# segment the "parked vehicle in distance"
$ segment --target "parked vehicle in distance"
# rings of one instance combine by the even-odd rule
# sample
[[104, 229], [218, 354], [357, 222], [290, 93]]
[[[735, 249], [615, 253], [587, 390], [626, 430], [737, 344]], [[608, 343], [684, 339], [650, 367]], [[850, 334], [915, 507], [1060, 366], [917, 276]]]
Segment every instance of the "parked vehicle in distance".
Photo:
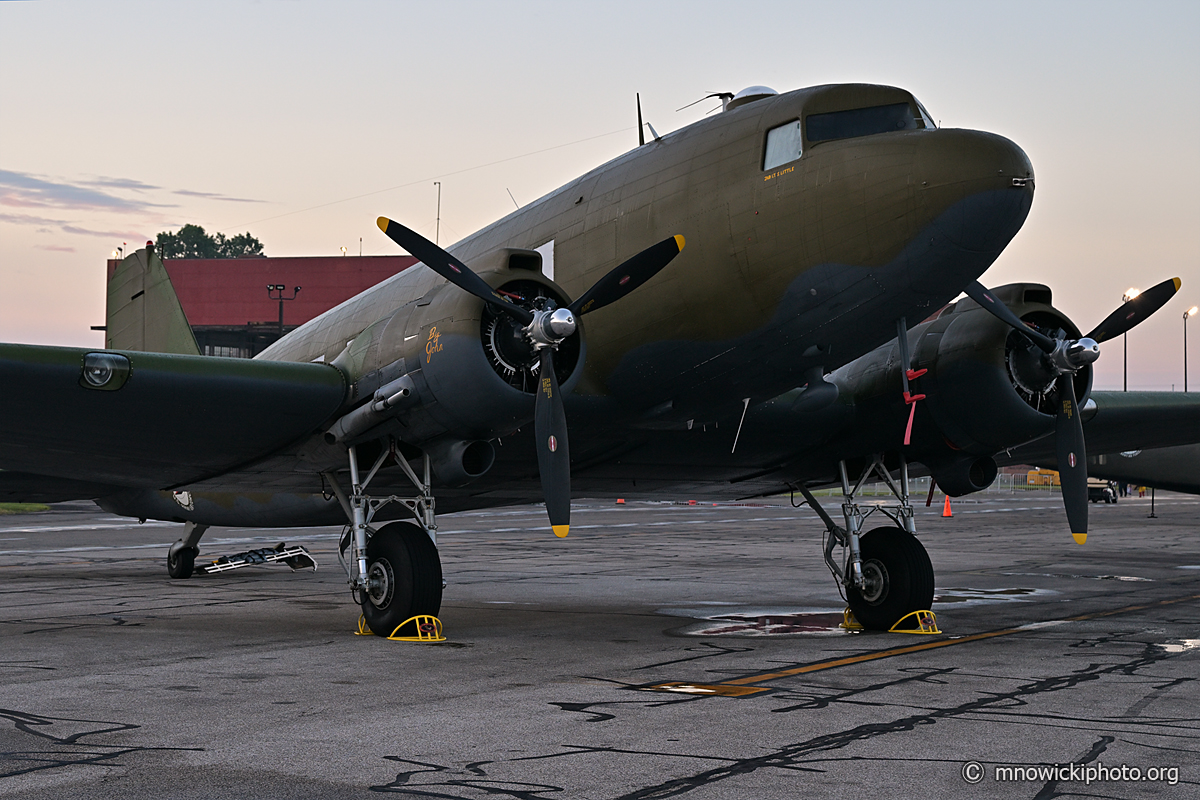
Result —
[[1088, 497], [1089, 501], [1094, 502], [1116, 503], [1118, 500], [1118, 494], [1115, 482], [1096, 478], [1088, 478]]

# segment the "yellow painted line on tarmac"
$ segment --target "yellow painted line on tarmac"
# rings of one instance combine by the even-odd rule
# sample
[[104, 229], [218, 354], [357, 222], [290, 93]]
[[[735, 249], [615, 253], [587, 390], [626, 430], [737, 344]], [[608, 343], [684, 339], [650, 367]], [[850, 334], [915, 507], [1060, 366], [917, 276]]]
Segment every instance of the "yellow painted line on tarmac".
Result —
[[813, 663], [789, 669], [757, 674], [725, 681], [716, 685], [732, 686], [744, 686], [871, 661], [1025, 632], [1075, 621], [1083, 621], [1156, 608], [1200, 599], [1200, 593], [1185, 596], [1059, 619], [1040, 622], [1009, 628], [938, 640]]
[[939, 640], [903, 647], [867, 653], [815, 663], [780, 671], [749, 676], [743, 678], [725, 681], [729, 685], [747, 685], [802, 674], [830, 669], [859, 663], [902, 655], [1001, 636], [1019, 632], [1022, 628], [1010, 628], [954, 638]]
[[704, 696], [747, 696], [770, 690], [770, 687], [750, 687], [733, 685], [729, 683], [715, 684], [704, 684], [681, 682], [667, 682], [644, 688], [654, 691], [667, 692]]

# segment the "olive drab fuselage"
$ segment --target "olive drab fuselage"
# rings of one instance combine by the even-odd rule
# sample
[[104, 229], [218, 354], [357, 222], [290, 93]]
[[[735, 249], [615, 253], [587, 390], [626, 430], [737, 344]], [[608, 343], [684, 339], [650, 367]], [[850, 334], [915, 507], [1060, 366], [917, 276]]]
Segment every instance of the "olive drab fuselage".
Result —
[[[828, 85], [757, 99], [641, 145], [447, 248], [491, 287], [526, 302], [537, 295], [565, 306], [626, 259], [671, 236], [682, 235], [687, 247], [660, 272], [621, 301], [580, 319], [575, 333], [559, 345], [555, 365], [571, 433], [572, 494], [649, 494], [671, 487], [706, 485], [738, 496], [805, 475], [803, 451], [853, 415], [842, 402], [811, 417], [800, 415], [775, 431], [817, 424], [798, 436], [779, 436], [757, 424], [791, 403], [785, 401], [814, 374], [829, 373], [894, 338], [901, 317], [914, 324], [947, 303], [986, 270], [1020, 228], [1033, 200], [1033, 168], [1020, 148], [1001, 136], [977, 131], [937, 129], [909, 91], [874, 85]], [[323, 470], [344, 468], [345, 444], [391, 441], [415, 453], [441, 452], [474, 441], [495, 444], [486, 472], [462, 481], [461, 470], [437, 486], [440, 512], [540, 500], [531, 430], [537, 381], [528, 341], [479, 300], [419, 263], [303, 325], [259, 355], [259, 361], [323, 362], [339, 368], [350, 385], [340, 415], [365, 417], [373, 394], [405, 376], [413, 396], [379, 423], [342, 427], [361, 437], [324, 441], [321, 433], [239, 470], [189, 486], [197, 506], [188, 516], [218, 524], [301, 524], [336, 520], [341, 513], [319, 478]], [[177, 512], [167, 492], [106, 500], [113, 511], [153, 516]], [[854, 128], [879, 110], [900, 113], [898, 129]], [[269, 486], [268, 500], [230, 499], [249, 481]], [[376, 480], [404, 491], [404, 477], [386, 469]]]
[[[897, 317], [919, 318], [945, 303], [989, 265], [1023, 223], [1032, 195], [1032, 169], [1021, 150], [1003, 137], [973, 131], [920, 128], [812, 143], [792, 162], [764, 169], [767, 131], [816, 113], [900, 103], [920, 108], [908, 91], [882, 86], [838, 85], [802, 90], [749, 103], [640, 146], [448, 248], [495, 288], [520, 281], [543, 284], [552, 293], [570, 301], [623, 259], [666, 237], [682, 233], [688, 247], [669, 267], [626, 300], [589, 316], [579, 332], [581, 354], [563, 383], [580, 415], [599, 408], [607, 421], [635, 421], [650, 412], [659, 422], [716, 421], [742, 408], [743, 398], [768, 399], [798, 385], [812, 366], [831, 370], [894, 336]], [[403, 365], [425, 393], [429, 419], [411, 421], [417, 440], [445, 428], [462, 437], [504, 436], [529, 419], [529, 392], [510, 387], [488, 364], [487, 343], [481, 333], [485, 305], [418, 264], [321, 316], [266, 350], [260, 359], [333, 362], [369, 390]], [[546, 278], [533, 251], [552, 249], [554, 282]]]

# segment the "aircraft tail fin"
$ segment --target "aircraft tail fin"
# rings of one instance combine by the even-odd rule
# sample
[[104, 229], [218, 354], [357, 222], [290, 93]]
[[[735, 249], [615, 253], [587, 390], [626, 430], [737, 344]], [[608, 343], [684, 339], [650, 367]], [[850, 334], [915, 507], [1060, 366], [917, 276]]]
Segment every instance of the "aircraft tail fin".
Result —
[[155, 251], [152, 242], [120, 261], [107, 283], [106, 346], [111, 349], [191, 355], [200, 355], [200, 350], [163, 263]]

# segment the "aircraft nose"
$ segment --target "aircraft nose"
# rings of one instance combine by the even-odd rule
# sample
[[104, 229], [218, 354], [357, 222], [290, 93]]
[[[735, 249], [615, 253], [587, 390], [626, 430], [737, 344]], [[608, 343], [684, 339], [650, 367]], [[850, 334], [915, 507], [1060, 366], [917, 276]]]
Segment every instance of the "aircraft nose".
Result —
[[915, 162], [920, 202], [938, 230], [959, 248], [975, 252], [999, 252], [1021, 227], [1030, 209], [1034, 188], [1034, 175], [1031, 163], [1022, 149], [1006, 137], [980, 131], [943, 129], [929, 132], [921, 141]]

